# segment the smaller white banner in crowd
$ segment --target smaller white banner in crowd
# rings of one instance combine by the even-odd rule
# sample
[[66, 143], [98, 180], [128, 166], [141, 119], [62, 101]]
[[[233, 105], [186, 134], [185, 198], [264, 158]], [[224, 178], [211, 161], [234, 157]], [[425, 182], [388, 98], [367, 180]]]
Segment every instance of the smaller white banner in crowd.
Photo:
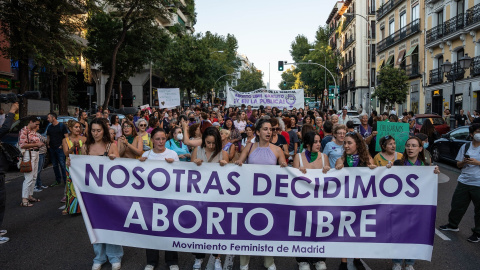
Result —
[[319, 170], [307, 170], [306, 175], [294, 168], [282, 168], [278, 166], [250, 165], [239, 166], [231, 164], [222, 167], [217, 163], [206, 163], [199, 166], [189, 162], [141, 161], [121, 158], [110, 160], [106, 157], [72, 155], [70, 171], [91, 243], [106, 243], [143, 248], [201, 253], [301, 257], [316, 257], [400, 259], [404, 258], [430, 260], [432, 255], [435, 224], [438, 178], [433, 172], [434, 167], [382, 167], [372, 170], [368, 168], [345, 168], [341, 170], [332, 169], [326, 175]]
[[254, 91], [248, 92], [240, 92], [230, 88], [227, 91], [227, 102], [226, 107], [239, 107], [243, 104], [252, 106], [254, 108], [259, 108], [262, 104], [265, 108], [267, 106], [276, 107], [280, 109], [286, 108], [290, 110], [294, 108], [304, 108], [304, 89], [288, 90], [273, 90], [259, 89]]
[[157, 92], [159, 104], [159, 108], [173, 108], [177, 106], [180, 106], [181, 103], [180, 98], [180, 89], [178, 88], [157, 88]]

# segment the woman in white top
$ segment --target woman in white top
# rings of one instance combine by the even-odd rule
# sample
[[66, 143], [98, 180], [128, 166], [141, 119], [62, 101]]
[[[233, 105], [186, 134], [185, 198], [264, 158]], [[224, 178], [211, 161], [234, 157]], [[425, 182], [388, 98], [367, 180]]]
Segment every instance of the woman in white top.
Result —
[[112, 114], [110, 120], [111, 126], [109, 127], [115, 130], [115, 140], [122, 136], [122, 128], [119, 120], [119, 116], [115, 114]]
[[[238, 130], [241, 134], [245, 133], [245, 128], [247, 124], [246, 119], [246, 113], [243, 111], [239, 111], [237, 114], [237, 118], [234, 122], [234, 125]], [[242, 135], [242, 138], [246, 136]]]
[[[151, 132], [151, 136], [153, 144], [153, 148], [150, 150], [143, 153], [142, 157], [139, 158], [140, 161], [151, 160], [163, 160], [169, 163], [173, 163], [175, 161], [179, 161], [179, 157], [175, 151], [168, 149], [165, 146], [167, 139], [167, 135], [165, 131], [161, 128], [156, 128]], [[147, 265], [144, 269], [154, 269], [158, 263], [159, 259], [159, 254], [158, 250], [146, 249]], [[178, 253], [175, 251], [165, 251], [165, 261], [168, 266], [170, 270], [179, 270], [178, 263]]]

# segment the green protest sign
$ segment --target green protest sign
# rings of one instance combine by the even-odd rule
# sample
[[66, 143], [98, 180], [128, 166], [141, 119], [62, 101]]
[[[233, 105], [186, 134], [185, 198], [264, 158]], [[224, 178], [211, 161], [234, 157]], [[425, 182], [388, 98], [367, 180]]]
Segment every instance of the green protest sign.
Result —
[[376, 137], [376, 151], [381, 151], [381, 148], [379, 144], [380, 138], [384, 137], [388, 135], [395, 137], [396, 147], [396, 151], [402, 153], [403, 153], [405, 148], [405, 144], [409, 137], [409, 124], [407, 123], [390, 122], [384, 121], [380, 121], [382, 122], [377, 122], [377, 131], [378, 133]]

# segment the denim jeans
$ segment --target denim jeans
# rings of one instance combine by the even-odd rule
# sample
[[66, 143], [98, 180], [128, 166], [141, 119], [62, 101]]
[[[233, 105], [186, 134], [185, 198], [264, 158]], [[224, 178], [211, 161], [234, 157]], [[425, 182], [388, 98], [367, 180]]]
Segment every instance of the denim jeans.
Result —
[[41, 172], [43, 169], [45, 158], [46, 154], [41, 154], [39, 155], [38, 168], [36, 182], [35, 186], [38, 188], [41, 188], [42, 184], [43, 186], [40, 176]]
[[[65, 166], [66, 158], [62, 148], [59, 148], [55, 149], [49, 148], [48, 151], [49, 151], [56, 180], [57, 183], [61, 183], [63, 177], [63, 182], [66, 183], [66, 164]], [[59, 169], [60, 166], [60, 171]]]
[[107, 262], [107, 258], [111, 264], [116, 263], [120, 263], [122, 259], [124, 253], [123, 251], [123, 247], [118, 245], [106, 244], [102, 243], [100, 244], [93, 244], [94, 254], [95, 252], [94, 264], [103, 264]]
[[[414, 259], [405, 259], [405, 264], [408, 265], [413, 265], [415, 261]], [[393, 263], [396, 264], [394, 263], [402, 264], [403, 260], [404, 259], [392, 259]]]

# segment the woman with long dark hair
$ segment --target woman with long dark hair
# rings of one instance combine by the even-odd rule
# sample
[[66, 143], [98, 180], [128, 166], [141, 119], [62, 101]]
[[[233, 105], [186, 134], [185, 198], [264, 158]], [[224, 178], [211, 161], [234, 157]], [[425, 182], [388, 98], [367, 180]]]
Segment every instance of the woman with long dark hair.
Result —
[[433, 144], [434, 141], [438, 139], [439, 136], [438, 133], [435, 128], [430, 119], [426, 118], [420, 130], [420, 133], [426, 134], [430, 143], [431, 144], [427, 147], [427, 151], [432, 152]]
[[117, 145], [118, 145], [118, 150], [120, 157], [137, 159], [139, 157], [143, 154], [143, 143], [142, 138], [138, 136], [135, 128], [133, 123], [129, 121], [125, 121], [122, 125], [122, 129], [123, 135], [119, 137]]

